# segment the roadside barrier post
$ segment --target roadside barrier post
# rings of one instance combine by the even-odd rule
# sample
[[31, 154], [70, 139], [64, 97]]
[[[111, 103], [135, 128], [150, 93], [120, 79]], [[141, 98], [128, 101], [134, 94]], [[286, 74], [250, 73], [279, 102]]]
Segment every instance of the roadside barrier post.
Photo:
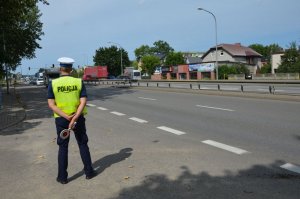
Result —
[[269, 89], [269, 93], [272, 94], [272, 86], [270, 84]]

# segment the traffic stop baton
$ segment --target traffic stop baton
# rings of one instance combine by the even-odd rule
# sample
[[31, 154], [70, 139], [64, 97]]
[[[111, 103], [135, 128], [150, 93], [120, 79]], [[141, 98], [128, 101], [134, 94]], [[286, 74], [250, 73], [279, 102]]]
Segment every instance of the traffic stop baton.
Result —
[[69, 137], [71, 132], [72, 132], [74, 127], [75, 127], [76, 123], [76, 121], [71, 128], [62, 130], [60, 133], [60, 137], [61, 139], [65, 139]]

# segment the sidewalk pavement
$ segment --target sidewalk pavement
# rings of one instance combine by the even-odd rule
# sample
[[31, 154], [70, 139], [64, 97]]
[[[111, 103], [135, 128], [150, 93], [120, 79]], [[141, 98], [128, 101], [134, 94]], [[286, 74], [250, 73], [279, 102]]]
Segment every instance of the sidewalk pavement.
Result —
[[15, 88], [10, 88], [10, 90], [9, 94], [7, 94], [6, 89], [4, 89], [0, 87], [0, 98], [1, 96], [0, 103], [1, 101], [0, 110], [0, 131], [17, 124], [24, 120], [26, 116], [25, 110], [20, 102], [20, 98], [18, 94], [15, 92]]

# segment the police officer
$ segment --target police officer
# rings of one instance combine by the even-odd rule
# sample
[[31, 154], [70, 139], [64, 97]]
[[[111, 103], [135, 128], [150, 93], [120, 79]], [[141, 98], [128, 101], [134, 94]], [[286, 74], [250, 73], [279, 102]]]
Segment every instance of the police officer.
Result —
[[53, 110], [54, 114], [57, 133], [57, 144], [59, 145], [58, 158], [58, 171], [57, 182], [64, 184], [68, 183], [68, 174], [67, 170], [68, 164], [68, 147], [70, 136], [65, 139], [60, 138], [60, 133], [62, 130], [72, 128], [74, 132], [80, 151], [81, 158], [84, 166], [84, 171], [87, 179], [93, 178], [96, 174], [92, 166], [91, 157], [88, 145], [88, 137], [86, 133], [85, 119], [84, 115], [87, 113], [85, 105], [86, 107], [87, 96], [86, 89], [81, 79], [75, 78], [70, 76], [74, 59], [63, 57], [58, 59], [60, 66], [60, 78], [52, 80], [48, 87], [48, 106]]

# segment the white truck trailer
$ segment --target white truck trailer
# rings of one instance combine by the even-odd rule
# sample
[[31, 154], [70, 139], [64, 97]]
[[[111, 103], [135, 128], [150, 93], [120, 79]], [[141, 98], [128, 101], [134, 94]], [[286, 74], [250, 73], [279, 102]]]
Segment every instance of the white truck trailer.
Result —
[[136, 81], [141, 80], [141, 71], [133, 69], [135, 68], [133, 67], [126, 67], [124, 71], [124, 76], [128, 76], [132, 81]]

